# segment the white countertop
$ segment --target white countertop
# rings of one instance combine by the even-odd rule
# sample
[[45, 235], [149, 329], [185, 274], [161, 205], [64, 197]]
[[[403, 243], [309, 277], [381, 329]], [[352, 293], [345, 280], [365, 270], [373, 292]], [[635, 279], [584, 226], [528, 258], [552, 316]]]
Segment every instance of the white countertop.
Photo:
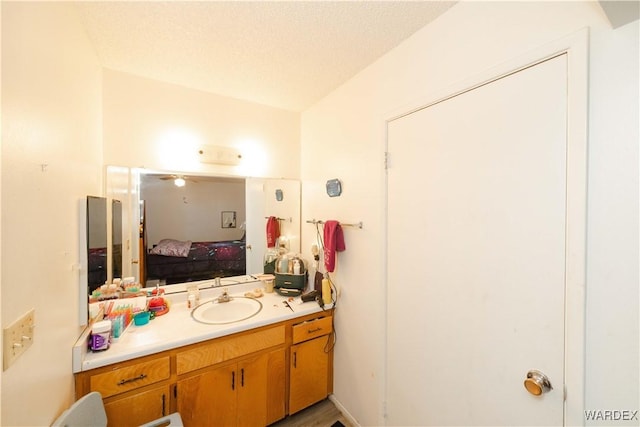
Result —
[[[216, 325], [199, 323], [191, 317], [191, 309], [187, 308], [186, 293], [181, 292], [163, 296], [171, 301], [169, 312], [150, 321], [147, 325], [136, 326], [133, 322], [117, 340], [113, 342], [108, 350], [97, 352], [87, 350], [88, 330], [78, 339], [73, 349], [73, 373], [84, 371], [179, 347], [204, 341], [322, 311], [318, 303], [314, 301], [303, 303], [298, 298], [290, 303], [292, 310], [283, 303], [287, 298], [275, 293], [264, 293], [264, 297], [258, 298], [262, 305], [261, 311], [248, 319], [228, 324]], [[224, 286], [200, 291], [200, 305], [219, 296], [226, 287], [230, 296], [243, 296], [245, 292], [263, 287], [260, 281], [231, 286]]]

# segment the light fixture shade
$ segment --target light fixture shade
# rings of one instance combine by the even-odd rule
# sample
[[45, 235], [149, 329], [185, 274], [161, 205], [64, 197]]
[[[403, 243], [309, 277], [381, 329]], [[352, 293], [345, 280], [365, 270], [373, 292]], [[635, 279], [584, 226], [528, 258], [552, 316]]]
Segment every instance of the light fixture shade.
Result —
[[205, 146], [201, 146], [197, 148], [200, 161], [202, 163], [229, 165], [235, 166], [240, 164], [242, 156], [238, 150], [230, 147], [214, 146], [207, 145]]
[[185, 186], [186, 182], [184, 178], [180, 177], [178, 177], [174, 179], [174, 185], [178, 186], [176, 187], [181, 187]]

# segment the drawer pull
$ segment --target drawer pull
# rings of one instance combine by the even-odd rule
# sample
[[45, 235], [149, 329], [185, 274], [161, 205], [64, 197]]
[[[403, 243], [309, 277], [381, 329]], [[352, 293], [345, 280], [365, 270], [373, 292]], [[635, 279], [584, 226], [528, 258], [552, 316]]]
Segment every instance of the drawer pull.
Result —
[[118, 382], [117, 385], [120, 386], [124, 385], [128, 383], [133, 382], [144, 379], [148, 376], [146, 374], [142, 374], [137, 377], [126, 379], [124, 379]]
[[308, 332], [309, 334], [320, 331], [323, 329], [320, 327], [318, 327], [314, 329], [308, 329]]

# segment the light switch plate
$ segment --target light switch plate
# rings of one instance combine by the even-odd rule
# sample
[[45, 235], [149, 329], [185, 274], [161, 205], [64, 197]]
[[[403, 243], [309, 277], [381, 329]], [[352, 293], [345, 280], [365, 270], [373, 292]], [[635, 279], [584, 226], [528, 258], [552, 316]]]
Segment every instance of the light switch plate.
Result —
[[35, 322], [35, 309], [31, 310], [15, 321], [9, 326], [3, 329], [3, 370], [8, 369], [15, 361], [15, 360], [29, 348], [33, 342]]

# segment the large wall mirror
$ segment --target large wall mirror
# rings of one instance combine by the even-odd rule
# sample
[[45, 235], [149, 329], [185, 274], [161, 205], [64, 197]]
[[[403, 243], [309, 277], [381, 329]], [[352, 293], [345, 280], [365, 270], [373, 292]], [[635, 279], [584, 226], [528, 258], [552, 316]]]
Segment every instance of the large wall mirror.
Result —
[[86, 204], [87, 260], [87, 282], [80, 291], [80, 324], [86, 324], [88, 309], [88, 298], [94, 290], [116, 278], [130, 277], [147, 287], [157, 284], [173, 284], [219, 277], [259, 274], [263, 272], [265, 255], [267, 251], [266, 228], [267, 218], [274, 217], [278, 219], [282, 238], [291, 252], [300, 253], [300, 213], [301, 193], [300, 182], [296, 180], [241, 177], [225, 177], [202, 174], [189, 174], [110, 166], [106, 170], [106, 197], [87, 196]]
[[[263, 272], [263, 261], [266, 250], [266, 221], [271, 216], [279, 218], [282, 234], [292, 252], [300, 252], [300, 183], [296, 180], [220, 176], [116, 167], [107, 167], [107, 190], [113, 194], [126, 194], [121, 207], [123, 219], [122, 275], [134, 277], [145, 287], [211, 279], [211, 278], [259, 274]], [[128, 179], [123, 178], [124, 169], [128, 174]]]

